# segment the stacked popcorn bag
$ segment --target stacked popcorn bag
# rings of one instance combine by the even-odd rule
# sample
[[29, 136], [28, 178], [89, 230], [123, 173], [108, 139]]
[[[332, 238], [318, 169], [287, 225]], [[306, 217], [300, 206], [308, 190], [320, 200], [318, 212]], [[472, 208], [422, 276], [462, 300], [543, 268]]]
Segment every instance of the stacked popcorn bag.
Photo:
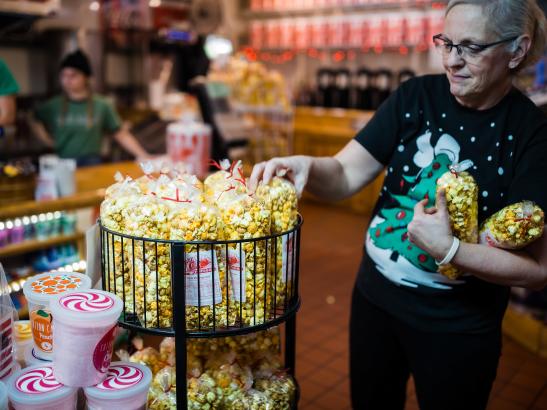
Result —
[[[285, 286], [292, 280], [295, 235], [279, 235], [297, 226], [297, 205], [296, 192], [291, 183], [277, 177], [267, 186], [261, 185], [255, 194], [248, 189], [240, 162], [223, 161], [216, 166], [220, 169], [203, 182], [179, 169], [162, 169], [158, 178], [154, 178], [152, 166], [142, 165], [145, 176], [135, 180], [117, 175], [115, 184], [108, 188], [105, 199], [101, 206], [101, 224], [114, 233], [103, 236], [103, 250], [108, 288], [125, 301], [125, 313], [134, 313], [143, 326], [149, 328], [169, 328], [173, 326], [171, 246], [167, 241], [180, 241], [191, 242], [184, 245], [186, 284], [186, 326], [188, 330], [204, 330], [213, 328], [265, 323], [273, 317], [276, 306], [281, 308], [296, 290]], [[278, 239], [259, 239], [277, 233]]]
[[[276, 328], [243, 336], [202, 340], [198, 339], [187, 340], [187, 372], [188, 408], [195, 410], [233, 409], [280, 410], [290, 410], [295, 398], [296, 387], [293, 378], [283, 370], [279, 359], [280, 345], [279, 329]], [[125, 360], [155, 369], [148, 397], [148, 408], [152, 410], [176, 410], [176, 370], [174, 366], [174, 338], [165, 338], [161, 343], [158, 351], [149, 347], [139, 350], [130, 356], [124, 350], [116, 353]], [[146, 354], [141, 353], [146, 350]]]

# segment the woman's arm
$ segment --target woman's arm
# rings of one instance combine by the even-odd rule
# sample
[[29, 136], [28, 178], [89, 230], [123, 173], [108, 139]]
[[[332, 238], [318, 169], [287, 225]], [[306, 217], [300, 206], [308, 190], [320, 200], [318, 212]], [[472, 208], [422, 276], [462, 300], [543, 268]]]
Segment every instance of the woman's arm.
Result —
[[[544, 228], [544, 235], [538, 240], [523, 250], [515, 251], [504, 250], [481, 244], [460, 243], [460, 247], [451, 263], [465, 272], [469, 272], [486, 281], [502, 285], [523, 287], [534, 289], [541, 289], [547, 285], [547, 228]], [[437, 195], [436, 208], [425, 209], [426, 200], [418, 203], [415, 207], [414, 217], [408, 226], [409, 238], [412, 242], [438, 260], [442, 260], [447, 254], [452, 244], [452, 235], [444, 191]]]
[[0, 126], [5, 126], [10, 125], [14, 123], [16, 118], [16, 103], [14, 95], [5, 95], [0, 97]]
[[267, 184], [274, 175], [285, 172], [287, 176], [296, 185], [299, 196], [304, 189], [321, 198], [328, 200], [340, 200], [351, 196], [373, 180], [383, 170], [383, 165], [379, 162], [359, 143], [352, 140], [338, 153], [333, 157], [292, 156], [292, 157], [277, 158], [255, 165], [250, 180], [250, 187], [256, 187], [261, 179]]
[[43, 142], [47, 147], [52, 148], [54, 147], [54, 141], [52, 137], [48, 133], [43, 123], [36, 120], [32, 115], [29, 119], [29, 124], [32, 131], [37, 136], [39, 140]]
[[128, 128], [128, 127], [125, 123], [114, 135], [114, 139], [127, 151], [132, 154], [135, 158], [140, 159], [146, 159], [151, 157], [146, 150], [145, 150], [131, 133]]

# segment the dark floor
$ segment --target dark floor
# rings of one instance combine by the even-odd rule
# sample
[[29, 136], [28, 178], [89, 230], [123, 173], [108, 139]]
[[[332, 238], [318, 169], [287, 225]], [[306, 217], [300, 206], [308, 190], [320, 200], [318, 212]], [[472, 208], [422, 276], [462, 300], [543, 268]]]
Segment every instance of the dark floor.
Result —
[[[297, 378], [301, 388], [300, 410], [343, 410], [350, 409], [348, 378], [348, 326], [350, 295], [360, 255], [364, 231], [367, 221], [363, 216], [344, 212], [338, 208], [306, 203], [300, 208], [305, 220], [302, 237], [300, 288], [303, 302], [297, 321]], [[520, 410], [524, 409], [547, 410], [547, 361], [533, 355], [510, 339], [505, 338], [502, 357], [488, 410]], [[407, 410], [418, 409], [411, 381], [408, 387]]]

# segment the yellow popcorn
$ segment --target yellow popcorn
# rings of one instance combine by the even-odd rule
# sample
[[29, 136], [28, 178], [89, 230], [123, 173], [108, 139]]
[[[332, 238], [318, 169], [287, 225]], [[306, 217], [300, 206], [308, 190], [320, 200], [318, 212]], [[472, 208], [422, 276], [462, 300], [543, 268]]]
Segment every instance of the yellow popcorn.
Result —
[[273, 403], [274, 409], [279, 410], [290, 410], [294, 402], [296, 389], [294, 381], [290, 375], [279, 371], [278, 373], [268, 378], [264, 378], [255, 380], [255, 389], [265, 394]]
[[[260, 185], [257, 189], [256, 193], [257, 197], [262, 199], [269, 207], [271, 211], [272, 229], [272, 234], [281, 234], [289, 231], [295, 227], [298, 221], [298, 202], [296, 189], [292, 183], [284, 178], [274, 177], [268, 185]], [[284, 310], [285, 304], [297, 290], [292, 288], [292, 284], [294, 265], [294, 253], [296, 237], [294, 233], [290, 233], [276, 238], [276, 243], [272, 245], [272, 255], [275, 255], [275, 265], [271, 264], [276, 281], [271, 283], [271, 292], [276, 295], [275, 307]]]
[[[447, 204], [451, 225], [453, 235], [464, 242], [471, 243], [478, 243], [478, 187], [473, 177], [465, 170], [472, 166], [472, 161], [466, 161], [450, 167], [450, 170], [441, 176], [437, 182], [437, 189], [445, 189]], [[456, 279], [461, 273], [458, 269], [449, 264], [439, 266], [439, 272], [451, 279]]]
[[530, 201], [524, 201], [507, 206], [491, 216], [482, 224], [480, 232], [480, 242], [492, 246], [507, 249], [519, 249], [528, 245], [541, 237], [543, 233], [544, 225], [544, 213], [541, 208]]

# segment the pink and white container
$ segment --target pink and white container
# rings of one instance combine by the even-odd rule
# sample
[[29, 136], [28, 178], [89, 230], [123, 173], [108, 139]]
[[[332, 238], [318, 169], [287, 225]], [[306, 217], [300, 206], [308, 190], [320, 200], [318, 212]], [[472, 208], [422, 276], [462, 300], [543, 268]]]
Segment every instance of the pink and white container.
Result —
[[92, 387], [88, 387], [84, 389], [85, 394], [87, 401], [87, 408], [90, 410], [109, 410], [113, 409], [136, 410], [145, 409], [146, 405], [148, 392], [152, 379], [152, 371], [146, 366], [128, 362], [113, 362], [108, 370], [106, 379], [97, 385]]
[[168, 155], [173, 162], [181, 162], [186, 165], [186, 169], [190, 174], [195, 174], [199, 177], [207, 176], [209, 160], [211, 156], [212, 132], [210, 126], [202, 123], [196, 122], [187, 119], [185, 120], [169, 124], [167, 128], [167, 139], [166, 143]]
[[97, 290], [87, 290], [58, 296], [50, 305], [53, 321], [53, 337], [55, 342], [54, 349], [62, 353], [54, 356], [53, 366], [56, 378], [65, 385], [75, 387], [85, 387], [97, 385], [105, 379], [111, 362], [113, 344], [117, 321], [121, 313], [123, 306], [122, 300], [117, 296], [108, 292]]
[[8, 380], [7, 384], [8, 396], [14, 410], [75, 410], [77, 405], [77, 389], [65, 386], [56, 379], [53, 374], [53, 369], [51, 365], [37, 365], [18, 371]]
[[36, 353], [42, 359], [52, 360], [53, 356], [53, 334], [51, 326], [52, 319], [49, 308], [51, 301], [56, 297], [61, 294], [87, 289], [91, 288], [91, 279], [86, 275], [73, 272], [51, 272], [33, 276], [26, 281], [23, 287], [24, 294], [28, 302], [30, 322]]

